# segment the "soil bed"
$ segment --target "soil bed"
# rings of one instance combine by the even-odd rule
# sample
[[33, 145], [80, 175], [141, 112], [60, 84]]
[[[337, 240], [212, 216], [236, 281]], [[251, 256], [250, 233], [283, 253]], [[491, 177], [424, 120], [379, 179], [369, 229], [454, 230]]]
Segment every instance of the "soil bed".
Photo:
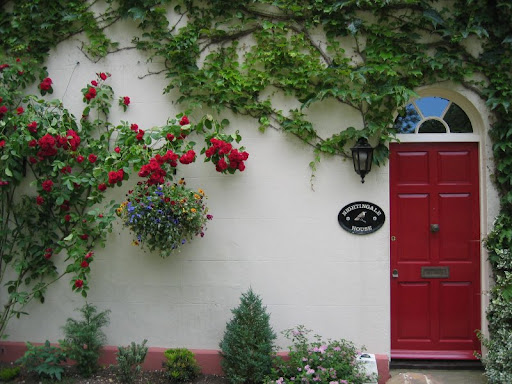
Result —
[[[102, 384], [106, 383], [113, 384], [121, 383], [117, 376], [117, 369], [114, 367], [108, 367], [100, 369], [96, 374], [88, 378], [82, 378], [73, 367], [67, 367], [60, 382], [55, 380], [42, 380], [36, 375], [22, 370], [19, 376], [8, 383], [41, 384], [55, 383], [70, 384]], [[134, 384], [167, 384], [172, 383], [162, 370], [157, 371], [142, 371], [140, 375], [134, 380]], [[184, 383], [187, 384], [229, 384], [228, 380], [224, 377], [213, 375], [200, 375], [197, 379]], [[2, 364], [0, 367], [4, 367], [9, 365]]]

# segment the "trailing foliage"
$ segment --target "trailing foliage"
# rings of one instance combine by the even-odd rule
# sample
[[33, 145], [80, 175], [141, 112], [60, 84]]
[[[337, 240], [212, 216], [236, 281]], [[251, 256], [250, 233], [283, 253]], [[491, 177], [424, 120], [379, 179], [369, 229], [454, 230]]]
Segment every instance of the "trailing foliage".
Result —
[[220, 343], [221, 354], [222, 358], [221, 363], [224, 372], [230, 383], [235, 384], [241, 383], [252, 384], [262, 383], [264, 379], [270, 372], [272, 365], [272, 359], [275, 352], [275, 343], [276, 335], [270, 325], [270, 316], [263, 305], [260, 297], [253, 292], [251, 287], [247, 292], [242, 294], [239, 306], [232, 310], [233, 317], [227, 324], [223, 338]]
[[61, 380], [64, 369], [62, 363], [66, 361], [66, 355], [60, 347], [51, 346], [49, 341], [47, 339], [43, 345], [36, 346], [30, 343], [26, 343], [27, 350], [24, 355], [24, 356], [17, 360], [17, 362], [25, 367], [28, 372], [34, 372], [41, 378]]
[[102, 347], [105, 345], [106, 337], [101, 328], [109, 324], [109, 310], [98, 312], [96, 306], [86, 303], [82, 308], [76, 309], [82, 314], [82, 319], [79, 320], [68, 318], [63, 328], [65, 338], [60, 343], [67, 356], [76, 362], [77, 369], [82, 376], [89, 377], [98, 369], [98, 361]]
[[193, 353], [189, 350], [185, 348], [176, 348], [172, 349], [168, 349], [163, 353], [166, 359], [162, 364], [171, 383], [181, 383], [193, 380], [200, 374], [200, 367], [197, 362]]

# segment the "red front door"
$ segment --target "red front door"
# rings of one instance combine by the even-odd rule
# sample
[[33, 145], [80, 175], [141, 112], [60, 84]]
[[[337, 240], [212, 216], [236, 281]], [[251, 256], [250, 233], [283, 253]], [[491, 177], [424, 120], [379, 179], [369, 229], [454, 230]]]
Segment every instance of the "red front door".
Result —
[[477, 143], [413, 143], [409, 144], [391, 144], [390, 171], [391, 281], [391, 358], [428, 359], [475, 359], [473, 352], [481, 349], [475, 331], [480, 328], [480, 252], [478, 150]]

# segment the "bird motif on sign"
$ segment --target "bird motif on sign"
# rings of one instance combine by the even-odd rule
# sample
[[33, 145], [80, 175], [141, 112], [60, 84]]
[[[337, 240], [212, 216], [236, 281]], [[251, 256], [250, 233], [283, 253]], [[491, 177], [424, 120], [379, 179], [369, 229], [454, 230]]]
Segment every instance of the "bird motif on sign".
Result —
[[366, 211], [362, 211], [362, 212], [358, 214], [354, 220], [356, 221], [360, 221], [364, 223], [366, 223], [365, 217], [366, 215]]

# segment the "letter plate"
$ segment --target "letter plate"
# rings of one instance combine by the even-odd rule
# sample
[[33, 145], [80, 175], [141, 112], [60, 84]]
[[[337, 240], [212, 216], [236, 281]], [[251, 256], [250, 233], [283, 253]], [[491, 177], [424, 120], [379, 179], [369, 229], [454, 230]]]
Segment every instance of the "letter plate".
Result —
[[421, 277], [424, 278], [449, 278], [450, 274], [450, 269], [447, 265], [442, 267], [422, 267], [421, 270]]

